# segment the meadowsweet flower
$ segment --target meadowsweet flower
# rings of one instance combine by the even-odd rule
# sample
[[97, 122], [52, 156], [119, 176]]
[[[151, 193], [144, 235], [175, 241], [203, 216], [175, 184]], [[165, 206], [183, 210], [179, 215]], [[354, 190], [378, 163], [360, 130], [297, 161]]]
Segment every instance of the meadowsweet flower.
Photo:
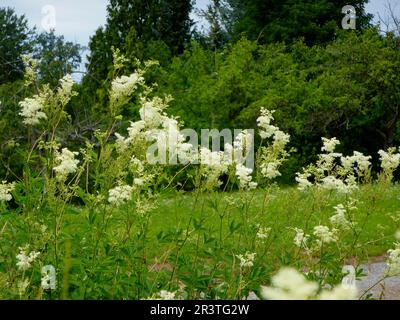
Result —
[[134, 156], [133, 155], [130, 161], [130, 165], [134, 168], [137, 173], [142, 174], [144, 170], [144, 166], [141, 160]]
[[295, 179], [298, 184], [298, 188], [300, 191], [304, 191], [313, 185], [308, 179], [310, 176], [311, 178], [311, 174], [307, 172], [303, 173], [299, 173], [299, 172], [295, 174], [297, 175]]
[[12, 196], [11, 193], [14, 189], [15, 187], [15, 183], [7, 183], [6, 181], [2, 181], [2, 182], [0, 185], [0, 203], [3, 202], [7, 202], [12, 200]]
[[108, 202], [111, 204], [120, 205], [130, 200], [131, 201], [133, 188], [132, 187], [127, 185], [122, 185], [124, 186], [119, 186], [114, 188], [114, 189], [109, 190], [109, 195]]
[[366, 156], [361, 153], [357, 151], [354, 151], [352, 156], [348, 156], [344, 157], [341, 158], [341, 162], [344, 169], [346, 173], [351, 173], [355, 170], [359, 176], [365, 176], [369, 174], [370, 172], [371, 165], [371, 161], [369, 161], [373, 158], [370, 156]]
[[112, 48], [113, 58], [113, 66], [115, 71], [121, 70], [129, 60], [121, 53], [119, 48], [114, 48], [112, 45], [111, 50]]
[[290, 135], [285, 133], [275, 126], [271, 125], [271, 123], [274, 119], [272, 115], [275, 112], [263, 108], [260, 110], [261, 116], [256, 120], [259, 128], [259, 133], [262, 139], [272, 138], [273, 141], [267, 147], [263, 146], [258, 149], [258, 166], [262, 177], [272, 180], [281, 175], [279, 168], [286, 159], [289, 154], [285, 149], [290, 139]]
[[323, 290], [320, 295], [319, 298], [321, 300], [354, 300], [358, 299], [358, 292], [357, 287], [353, 286], [346, 286], [342, 284], [341, 284], [331, 289], [333, 290]]
[[66, 148], [63, 148], [61, 152], [56, 151], [56, 162], [58, 165], [53, 170], [57, 173], [57, 177], [60, 181], [61, 180], [65, 178], [70, 174], [76, 172], [78, 164], [79, 164], [79, 160], [76, 160], [75, 157], [80, 153], [76, 152], [72, 152]]
[[[310, 165], [303, 170], [303, 173], [297, 173], [296, 181], [299, 183], [298, 189], [302, 190], [306, 189], [314, 184], [319, 187], [330, 190], [335, 190], [341, 193], [349, 194], [358, 188], [357, 179], [366, 181], [370, 177], [371, 169], [370, 156], [364, 156], [361, 152], [354, 151], [353, 155], [345, 157], [340, 153], [334, 152], [335, 148], [340, 142], [335, 138], [330, 139], [322, 138], [323, 142], [322, 150], [327, 152], [320, 154], [316, 163]], [[311, 183], [310, 179], [311, 177], [314, 183]]]
[[259, 227], [259, 228], [256, 235], [257, 238], [263, 240], [263, 239], [267, 239], [269, 236], [269, 234], [271, 230], [271, 228]]
[[147, 126], [151, 128], [155, 128], [161, 125], [166, 118], [166, 116], [162, 114], [162, 110], [167, 107], [167, 102], [158, 97], [155, 97], [151, 100], [146, 99], [148, 98], [142, 97], [141, 102], [142, 107], [140, 108], [139, 112], [141, 120], [145, 122]]
[[392, 276], [400, 274], [400, 243], [396, 243], [395, 249], [392, 249], [388, 250], [388, 254], [387, 265], [388, 265], [387, 274], [390, 276]]
[[271, 111], [267, 109], [263, 108], [259, 111], [261, 112], [261, 116], [257, 118], [257, 124], [260, 129], [259, 133], [262, 139], [264, 139], [272, 137], [277, 130], [279, 130], [278, 128], [272, 125], [271, 124], [271, 123], [274, 119], [272, 115], [275, 111], [273, 110]]
[[336, 137], [329, 139], [323, 137], [322, 139], [323, 143], [321, 150], [326, 152], [329, 153], [333, 153], [336, 147], [336, 146], [340, 144], [340, 141], [335, 138]]
[[23, 122], [25, 125], [29, 125], [33, 126], [39, 124], [41, 120], [45, 120], [48, 118], [47, 117], [43, 110], [44, 108], [43, 102], [41, 98], [37, 95], [36, 95], [32, 98], [27, 98], [19, 103], [19, 104], [22, 109], [19, 115], [23, 117], [24, 118]]
[[296, 233], [294, 238], [293, 240], [295, 245], [300, 248], [304, 248], [307, 249], [307, 244], [309, 237], [309, 235], [305, 234], [303, 230], [301, 229], [296, 228], [294, 229]]
[[144, 79], [140, 73], [136, 72], [128, 76], [123, 76], [119, 77], [112, 81], [111, 88], [110, 101], [111, 105], [117, 105], [123, 103], [132, 93], [137, 87], [139, 85], [143, 83]]
[[331, 290], [324, 290], [318, 295], [319, 286], [318, 283], [307, 280], [303, 274], [292, 268], [284, 267], [276, 275], [272, 277], [272, 287], [261, 286], [261, 294], [264, 299], [273, 300], [350, 300], [357, 299], [357, 291], [356, 287], [345, 286], [341, 284], [335, 287]]
[[274, 133], [274, 139], [273, 137], [274, 142], [273, 147], [276, 149], [280, 149], [285, 148], [285, 146], [289, 143], [290, 139], [290, 135], [280, 130], [276, 130]]
[[347, 220], [346, 215], [346, 210], [342, 203], [334, 207], [336, 214], [331, 217], [330, 216], [330, 221], [334, 227], [340, 227], [346, 230], [347, 228], [348, 230], [351, 226], [351, 223]]
[[224, 152], [211, 151], [207, 148], [201, 147], [198, 154], [199, 161], [201, 165], [202, 171], [202, 175], [207, 179], [205, 184], [206, 188], [211, 189], [215, 187], [219, 187], [222, 183], [219, 179], [222, 173], [227, 172], [228, 168], [228, 164], [225, 160], [224, 156]]
[[356, 189], [357, 189], [357, 185], [356, 185], [354, 180], [352, 179], [346, 180], [347, 184], [343, 181], [333, 176], [327, 176], [322, 179], [320, 184], [322, 188], [329, 190], [336, 190], [341, 193], [349, 193]]
[[252, 177], [251, 175], [253, 171], [251, 168], [248, 168], [241, 164], [237, 164], [236, 167], [236, 175], [239, 181], [239, 184], [240, 188], [245, 189], [252, 189], [256, 188], [257, 184], [256, 182], [252, 182]]
[[134, 122], [131, 121], [129, 126], [127, 130], [128, 132], [128, 137], [126, 138], [118, 133], [115, 133], [117, 150], [121, 153], [125, 151], [128, 147], [134, 144], [137, 140], [144, 132], [145, 127], [145, 123], [142, 119], [138, 121]]
[[255, 260], [256, 253], [251, 253], [247, 252], [243, 255], [236, 255], [236, 257], [240, 259], [240, 267], [242, 268], [244, 268], [249, 267], [247, 268], [253, 267], [254, 263], [254, 258]]
[[156, 299], [165, 300], [175, 300], [176, 298], [176, 292], [170, 292], [166, 290], [162, 290], [155, 295]]
[[276, 162], [269, 162], [271, 163], [262, 164], [261, 167], [261, 174], [265, 177], [269, 179], [273, 179], [279, 176], [281, 176], [281, 174], [278, 169], [280, 163]]
[[140, 134], [145, 127], [145, 122], [142, 120], [138, 120], [140, 121], [132, 122], [131, 120], [128, 130], [128, 138], [130, 142], [134, 141], [136, 137]]
[[144, 179], [140, 178], [135, 178], [134, 180], [134, 184], [137, 186], [142, 186], [144, 183], [145, 182]]
[[264, 299], [273, 300], [305, 300], [313, 298], [317, 294], [318, 288], [318, 284], [307, 280], [303, 275], [296, 270], [291, 268], [282, 268], [276, 275], [272, 277], [272, 287], [261, 287], [261, 294]]
[[66, 74], [60, 81], [60, 87], [59, 87], [57, 92], [59, 98], [62, 105], [66, 105], [69, 101], [74, 93], [72, 89], [74, 84], [74, 80], [70, 74]]
[[379, 150], [378, 153], [380, 155], [381, 167], [383, 171], [387, 178], [391, 181], [393, 177], [393, 173], [397, 168], [400, 164], [400, 153], [394, 153], [396, 152], [396, 148], [389, 148], [387, 152], [383, 151], [384, 150]]
[[202, 165], [217, 168], [222, 173], [226, 172], [227, 168], [227, 165], [225, 161], [224, 154], [223, 152], [216, 151], [212, 151], [207, 148], [202, 147], [200, 150], [199, 157], [200, 155], [200, 162]]
[[336, 229], [334, 229], [330, 230], [329, 227], [321, 225], [313, 227], [315, 228], [313, 233], [318, 239], [317, 241], [319, 245], [323, 245], [321, 244], [326, 243], [336, 242], [337, 240], [336, 234]]
[[29, 245], [25, 245], [27, 246], [21, 247], [19, 248], [20, 252], [16, 256], [17, 262], [16, 264], [19, 270], [24, 271], [28, 270], [31, 266], [31, 265], [40, 254], [40, 252], [32, 251], [28, 254]]

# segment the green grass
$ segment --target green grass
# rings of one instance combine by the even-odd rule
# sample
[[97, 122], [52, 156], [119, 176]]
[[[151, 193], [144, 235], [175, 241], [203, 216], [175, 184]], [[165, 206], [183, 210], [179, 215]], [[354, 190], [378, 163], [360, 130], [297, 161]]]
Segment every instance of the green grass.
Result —
[[[247, 214], [248, 220], [252, 225], [258, 224], [272, 228], [271, 245], [268, 258], [279, 259], [282, 250], [289, 250], [293, 245], [293, 228], [298, 227], [311, 234], [314, 226], [319, 224], [328, 225], [329, 219], [334, 213], [333, 206], [346, 201], [346, 196], [332, 192], [324, 191], [316, 195], [310, 192], [300, 193], [294, 186], [281, 189], [275, 188], [266, 191], [260, 190], [249, 193], [250, 203]], [[224, 243], [233, 246], [240, 240], [240, 233], [230, 237], [229, 232], [229, 225], [233, 223], [241, 224], [242, 218], [240, 206], [231, 205], [225, 209], [226, 204], [233, 199], [237, 200], [241, 197], [240, 193], [218, 193], [202, 195], [196, 203], [194, 195], [163, 196], [158, 208], [151, 219], [150, 230], [151, 237], [155, 240], [156, 236], [161, 233], [173, 233], [174, 231], [186, 229], [190, 221], [203, 219], [203, 228], [209, 231], [209, 236], [219, 237], [221, 219], [219, 213], [222, 209], [227, 211], [222, 220], [222, 236]], [[358, 200], [355, 215], [357, 223], [364, 225], [360, 234], [360, 242], [366, 245], [359, 252], [363, 254], [362, 258], [383, 254], [391, 247], [394, 241], [394, 234], [400, 227], [400, 189], [399, 185], [389, 187], [375, 184], [363, 186], [350, 197]], [[162, 250], [162, 245], [158, 243], [157, 248]], [[241, 225], [241, 229], [252, 228]]]

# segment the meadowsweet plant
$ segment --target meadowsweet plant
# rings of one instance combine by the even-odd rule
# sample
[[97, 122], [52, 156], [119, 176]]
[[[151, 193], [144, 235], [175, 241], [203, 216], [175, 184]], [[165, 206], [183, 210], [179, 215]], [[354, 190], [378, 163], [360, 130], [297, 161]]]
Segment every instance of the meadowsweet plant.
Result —
[[256, 253], [251, 253], [247, 252], [243, 255], [239, 255], [235, 256], [240, 260], [240, 267], [243, 268], [249, 268], [253, 267], [254, 263], [254, 258], [255, 260]]
[[[387, 150], [388, 151], [380, 150], [378, 153], [380, 157], [382, 171], [381, 174], [382, 179], [383, 179], [388, 182], [391, 182], [393, 178], [393, 174], [400, 164], [400, 153], [400, 148], [399, 150], [396, 148], [392, 147]], [[399, 151], [397, 154], [395, 151]]]
[[289, 152], [285, 149], [290, 140], [290, 136], [282, 131], [277, 127], [271, 124], [274, 119], [273, 114], [276, 111], [262, 108], [260, 117], [258, 117], [257, 122], [259, 129], [259, 134], [263, 141], [265, 140], [269, 141], [267, 146], [260, 146], [257, 157], [257, 166], [259, 169], [261, 177], [266, 179], [271, 180], [281, 175], [278, 168], [282, 165], [289, 155]]
[[132, 197], [133, 187], [126, 185], [122, 186], [119, 186], [109, 190], [109, 194], [108, 201], [111, 204], [119, 205], [131, 200]]
[[31, 268], [32, 264], [37, 258], [40, 254], [41, 253], [34, 251], [30, 251], [28, 254], [29, 246], [30, 245], [25, 245], [24, 247], [20, 247], [19, 250], [20, 250], [18, 254], [16, 256], [17, 262], [16, 264], [19, 270], [24, 271], [29, 270], [27, 269]]
[[15, 187], [15, 183], [7, 183], [6, 181], [2, 181], [2, 182], [0, 185], [0, 204], [3, 203], [8, 202], [12, 200], [12, 196], [11, 192], [13, 191]]
[[41, 120], [47, 120], [47, 116], [45, 112], [43, 111], [44, 109], [44, 97], [42, 96], [37, 95], [32, 98], [27, 98], [23, 101], [20, 102], [21, 109], [20, 116], [24, 117], [23, 123], [27, 125], [33, 126], [39, 124]]
[[310, 235], [306, 234], [305, 233], [302, 229], [296, 228], [294, 228], [295, 234], [293, 241], [296, 246], [301, 249], [303, 249], [307, 251], [309, 251], [308, 245], [308, 241], [310, 237]]
[[75, 173], [77, 170], [79, 162], [75, 157], [79, 155], [79, 153], [77, 152], [72, 152], [66, 148], [63, 148], [60, 153], [57, 149], [55, 155], [55, 162], [56, 166], [54, 168], [55, 173], [56, 171], [56, 176], [58, 180], [65, 180], [68, 176], [69, 175]]
[[365, 182], [370, 178], [371, 172], [371, 167], [370, 156], [366, 156], [356, 150], [352, 156], [344, 156], [340, 153], [335, 152], [336, 148], [341, 142], [335, 138], [330, 139], [322, 138], [323, 145], [321, 148], [322, 154], [320, 154], [316, 163], [304, 168], [302, 172], [297, 173], [296, 181], [298, 182], [298, 189], [303, 191], [314, 185], [324, 189], [333, 190], [343, 193], [350, 193], [358, 188], [358, 182]]

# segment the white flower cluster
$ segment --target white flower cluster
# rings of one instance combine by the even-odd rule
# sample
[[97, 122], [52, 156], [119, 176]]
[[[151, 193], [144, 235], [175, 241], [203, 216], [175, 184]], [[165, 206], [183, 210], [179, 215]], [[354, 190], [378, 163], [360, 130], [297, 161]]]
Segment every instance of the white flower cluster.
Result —
[[295, 179], [298, 184], [298, 188], [300, 191], [304, 191], [310, 187], [313, 186], [313, 183], [309, 181], [309, 179], [312, 175], [308, 172], [305, 172], [301, 173], [299, 172], [295, 174], [297, 175]]
[[323, 244], [328, 244], [337, 241], [337, 237], [336, 232], [337, 234], [337, 229], [334, 229], [330, 230], [328, 226], [318, 225], [320, 226], [315, 226], [314, 229], [313, 233], [317, 238], [317, 244], [319, 247]]
[[302, 229], [296, 228], [294, 229], [296, 233], [294, 239], [293, 238], [294, 243], [297, 247], [302, 248], [308, 250], [307, 243], [310, 236], [303, 231]]
[[153, 300], [175, 300], [177, 299], [176, 294], [176, 292], [172, 292], [165, 290], [161, 290], [161, 291], [157, 293], [148, 299]]
[[146, 124], [150, 128], [157, 128], [162, 125], [164, 121], [169, 118], [163, 112], [164, 109], [168, 107], [169, 100], [172, 98], [168, 97], [166, 101], [159, 97], [155, 97], [149, 100], [147, 97], [141, 97], [141, 107], [139, 111], [140, 117]]
[[[141, 71], [129, 77], [121, 77], [113, 81], [110, 99], [111, 105], [129, 95], [140, 83], [146, 87], [145, 93], [140, 97], [141, 107], [139, 111], [140, 120], [136, 122], [131, 122], [128, 132], [128, 138], [116, 133], [116, 144], [117, 150], [122, 153], [133, 149], [129, 147], [141, 145], [147, 146], [146, 160], [149, 164], [174, 164], [201, 163], [201, 176], [206, 178], [204, 185], [206, 189], [217, 187], [223, 184], [220, 180], [221, 175], [227, 173], [229, 168], [234, 168], [234, 173], [241, 189], [253, 189], [257, 187], [257, 183], [252, 180], [253, 169], [245, 166], [244, 163], [253, 149], [253, 136], [246, 129], [236, 136], [233, 144], [226, 143], [223, 151], [212, 151], [205, 147], [198, 148], [187, 142], [185, 136], [181, 133], [178, 121], [168, 116], [164, 111], [168, 106], [171, 96], [164, 99], [155, 96], [149, 100], [148, 96], [152, 89], [145, 86]], [[261, 115], [257, 120], [260, 130], [260, 135], [264, 138], [272, 138], [274, 142], [267, 148], [262, 148], [260, 154], [260, 171], [263, 176], [270, 179], [280, 176], [279, 168], [287, 155], [285, 148], [289, 140], [289, 136], [270, 123], [273, 119], [271, 110], [261, 109]]]
[[236, 167], [236, 175], [239, 181], [239, 187], [242, 189], [248, 189], [246, 190], [254, 189], [257, 187], [257, 183], [253, 181], [252, 182], [252, 177], [251, 175], [253, 171], [251, 168], [248, 168], [241, 164], [237, 164]]
[[201, 165], [202, 170], [202, 176], [206, 178], [205, 186], [211, 189], [215, 187], [219, 187], [222, 183], [219, 179], [221, 175], [227, 172], [228, 168], [228, 163], [225, 161], [224, 152], [220, 151], [212, 151], [208, 148], [202, 147], [199, 152], [199, 161]]
[[29, 245], [25, 245], [27, 246], [21, 247], [19, 248], [20, 252], [16, 256], [17, 262], [16, 264], [19, 270], [24, 271], [28, 270], [31, 266], [31, 265], [36, 259], [40, 254], [40, 252], [32, 251], [28, 254]]
[[110, 190], [109, 191], [109, 195], [108, 200], [109, 204], [120, 205], [128, 201], [132, 198], [133, 187], [132, 187], [128, 185], [121, 185], [123, 186], [118, 186]]
[[395, 244], [395, 249], [392, 249], [388, 250], [388, 254], [387, 265], [388, 265], [387, 274], [390, 276], [399, 275], [400, 273], [400, 243]]
[[324, 151], [329, 154], [334, 152], [336, 148], [336, 146], [340, 144], [340, 141], [334, 137], [335, 138], [329, 139], [324, 137], [322, 138], [323, 144], [321, 150]]
[[341, 162], [345, 172], [352, 172], [352, 170], [356, 170], [358, 178], [359, 177], [368, 178], [370, 174], [371, 166], [371, 161], [372, 157], [370, 156], [366, 156], [358, 151], [354, 151], [352, 156], [341, 157]]
[[58, 89], [57, 93], [60, 103], [64, 106], [69, 102], [71, 98], [75, 93], [72, 89], [74, 84], [74, 80], [70, 74], [66, 74], [60, 81], [60, 86]]
[[358, 188], [357, 180], [366, 180], [370, 177], [371, 165], [371, 156], [366, 156], [359, 152], [354, 151], [353, 155], [344, 157], [341, 153], [336, 153], [335, 148], [340, 142], [335, 138], [330, 139], [322, 138], [323, 144], [321, 151], [326, 153], [320, 154], [316, 164], [309, 165], [307, 168], [303, 169], [303, 172], [297, 174], [296, 180], [298, 184], [298, 189], [303, 191], [314, 185], [314, 184], [322, 188], [330, 190], [336, 190], [342, 193], [349, 193]]
[[352, 225], [350, 221], [347, 219], [346, 215], [347, 211], [343, 204], [338, 204], [338, 205], [334, 207], [336, 214], [330, 217], [330, 221], [333, 226], [344, 229], [345, 230], [350, 229]]
[[25, 125], [29, 125], [33, 126], [39, 124], [41, 120], [45, 120], [48, 118], [43, 110], [44, 108], [43, 99], [40, 95], [36, 95], [32, 98], [27, 98], [19, 103], [19, 104], [22, 109], [19, 115], [23, 117], [24, 118], [23, 122]]
[[305, 278], [303, 274], [292, 268], [284, 267], [272, 278], [272, 287], [261, 286], [262, 298], [270, 300], [352, 300], [357, 299], [357, 290], [355, 286], [349, 286], [339, 285], [330, 290], [323, 290], [318, 295], [319, 285], [315, 282], [310, 281]]
[[232, 146], [229, 142], [225, 144], [224, 160], [227, 165], [231, 165], [235, 166], [235, 175], [239, 182], [239, 188], [246, 190], [254, 189], [258, 186], [256, 182], [252, 181], [252, 177], [253, 169], [246, 167], [243, 163], [245, 162], [251, 151], [253, 146], [253, 135], [248, 132], [247, 130], [243, 130], [236, 136]]
[[267, 239], [269, 236], [271, 229], [272, 228], [259, 227], [258, 232], [257, 230], [256, 238], [262, 240]]
[[162, 129], [150, 131], [152, 132], [148, 137], [150, 141], [156, 141], [159, 157], [159, 161], [162, 163], [179, 164], [177, 163], [186, 164], [195, 160], [194, 155], [194, 148], [192, 144], [185, 142], [185, 138], [180, 131], [178, 120], [164, 117], [161, 125]]
[[271, 124], [274, 119], [272, 115], [275, 111], [271, 111], [263, 108], [261, 110], [261, 116], [257, 119], [257, 123], [260, 130], [259, 133], [262, 139], [273, 138], [272, 144], [267, 147], [261, 147], [259, 153], [259, 164], [261, 175], [268, 179], [273, 179], [281, 175], [278, 169], [281, 165], [288, 155], [288, 153], [285, 149], [290, 140], [290, 136], [282, 131], [277, 127]]
[[264, 139], [269, 138], [273, 136], [275, 132], [279, 130], [280, 129], [270, 124], [274, 119], [273, 114], [276, 110], [270, 110], [263, 108], [261, 108], [261, 116], [257, 118], [257, 124], [260, 129], [260, 133], [259, 133], [262, 139]]
[[249, 268], [253, 267], [254, 263], [254, 258], [255, 260], [256, 253], [251, 253], [247, 252], [243, 255], [236, 255], [236, 256], [240, 261], [240, 267], [243, 268]]
[[387, 178], [390, 182], [393, 178], [393, 174], [400, 164], [400, 153], [396, 153], [396, 148], [391, 147], [387, 151], [387, 152], [383, 150], [379, 150], [378, 153], [380, 155], [381, 167], [383, 171], [383, 173]]
[[78, 168], [79, 160], [75, 159], [75, 157], [80, 153], [76, 152], [72, 152], [66, 148], [63, 148], [61, 152], [57, 151], [56, 152], [56, 158], [55, 158], [57, 166], [52, 169], [56, 172], [57, 176], [57, 179], [61, 180], [65, 179], [68, 175], [73, 173], [76, 172], [77, 168]]
[[0, 203], [3, 202], [7, 202], [12, 200], [12, 196], [11, 193], [14, 189], [15, 187], [15, 183], [7, 183], [6, 181], [2, 181], [2, 182], [0, 185]]
[[117, 133], [117, 149], [121, 152], [123, 152], [133, 145], [137, 145], [141, 140], [145, 143], [155, 143], [157, 156], [147, 154], [147, 160], [153, 164], [159, 163], [164, 164], [170, 163], [171, 164], [183, 163], [187, 163], [193, 160], [193, 145], [185, 142], [185, 138], [180, 131], [178, 121], [167, 116], [163, 111], [167, 107], [171, 98], [162, 99], [158, 97], [149, 100], [147, 97], [141, 97], [140, 120], [135, 122], [131, 122], [128, 131], [128, 137], [126, 138]]
[[[19, 103], [21, 110], [18, 114], [23, 117], [23, 124], [33, 126], [39, 124], [41, 120], [47, 120], [48, 117], [44, 111], [47, 100], [54, 95], [53, 94], [48, 86], [44, 86], [39, 93], [31, 98], [26, 98]], [[58, 102], [63, 107], [69, 102], [72, 96], [77, 93], [72, 90], [74, 83], [73, 78], [69, 73], [60, 80], [60, 87], [58, 88], [56, 97]], [[31, 84], [35, 79], [35, 62], [30, 62], [29, 59], [25, 61], [26, 65], [26, 72], [25, 76], [27, 85]]]
[[143, 83], [144, 79], [140, 71], [131, 74], [130, 76], [122, 76], [117, 78], [112, 81], [111, 87], [110, 102], [112, 106], [118, 106], [126, 102], [126, 100], [133, 92], [138, 86], [138, 85]]

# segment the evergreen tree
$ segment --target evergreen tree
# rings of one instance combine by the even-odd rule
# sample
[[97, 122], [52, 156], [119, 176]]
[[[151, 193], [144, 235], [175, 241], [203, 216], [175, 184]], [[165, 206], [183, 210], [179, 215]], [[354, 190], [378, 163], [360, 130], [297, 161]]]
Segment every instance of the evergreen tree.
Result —
[[[349, 4], [349, 0], [227, 0], [230, 7], [230, 23], [232, 26], [231, 32], [238, 37], [241, 33], [245, 33], [248, 38], [253, 40], [257, 40], [263, 43], [270, 43], [280, 41], [284, 41], [289, 43], [298, 38], [303, 37], [308, 45], [324, 43], [332, 40], [335, 34], [336, 28], [341, 27], [341, 22], [344, 16], [342, 9], [344, 6]], [[359, 30], [369, 26], [369, 22], [372, 16], [365, 13], [364, 7], [368, 0], [354, 0], [350, 4], [355, 7], [357, 18], [356, 23]]]
[[[119, 48], [125, 51], [127, 48], [140, 47], [145, 51], [148, 44], [154, 44], [154, 41], [161, 41], [165, 43], [171, 54], [178, 54], [182, 53], [185, 45], [190, 39], [192, 23], [189, 16], [192, 6], [192, 0], [110, 0], [107, 10], [108, 13], [107, 24], [104, 29], [99, 29], [91, 39], [89, 46], [91, 51], [88, 68], [90, 80], [94, 78], [101, 79], [106, 78], [110, 67], [112, 63], [112, 56], [111, 47]], [[132, 43], [137, 44], [132, 47]]]
[[23, 65], [21, 57], [24, 54], [28, 53], [31, 48], [29, 42], [30, 39], [34, 32], [28, 28], [27, 20], [24, 15], [20, 16], [16, 15], [13, 9], [9, 8], [0, 8], [0, 84], [13, 81], [22, 77], [23, 75]]
[[35, 40], [34, 54], [33, 56], [40, 61], [39, 66], [39, 72], [41, 80], [53, 86], [56, 86], [61, 78], [72, 71], [79, 66], [81, 62], [81, 58], [80, 54], [84, 47], [65, 40], [63, 36], [59, 36], [55, 35], [54, 31], [48, 32], [50, 33], [45, 32], [38, 35]]

